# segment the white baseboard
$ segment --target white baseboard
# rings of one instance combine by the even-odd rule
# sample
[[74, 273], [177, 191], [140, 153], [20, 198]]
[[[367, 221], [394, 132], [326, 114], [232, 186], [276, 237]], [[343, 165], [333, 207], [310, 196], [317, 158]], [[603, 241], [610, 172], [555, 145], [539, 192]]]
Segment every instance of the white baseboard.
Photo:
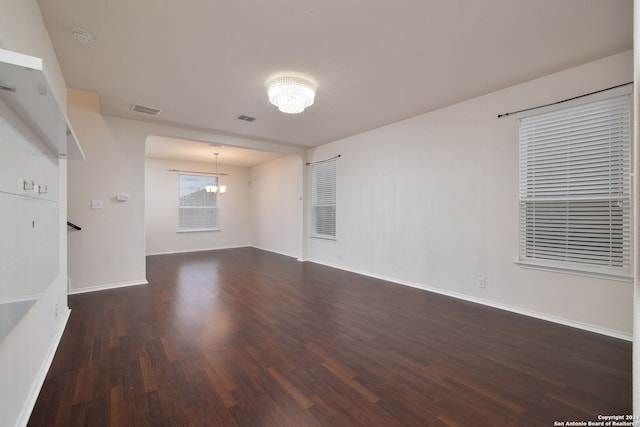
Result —
[[68, 293], [69, 295], [85, 293], [112, 289], [126, 287], [130, 286], [147, 285], [149, 282], [145, 279], [142, 280], [127, 282], [122, 282], [95, 286], [79, 288], [71, 290], [70, 289]]
[[68, 321], [71, 312], [68, 308], [65, 313], [62, 313], [64, 317], [60, 323], [47, 354], [42, 364], [31, 389], [16, 425], [18, 427], [26, 427], [43, 385], [54, 358], [57, 349]]
[[185, 253], [201, 252], [210, 251], [230, 249], [234, 249], [250, 247], [268, 252], [270, 252], [300, 260], [300, 257], [297, 255], [279, 251], [272, 249], [254, 245], [243, 245], [241, 246], [231, 246], [210, 248], [200, 249], [195, 249], [175, 251], [163, 252], [151, 252], [146, 254], [146, 256], [167, 255]]
[[251, 247], [264, 251], [273, 253], [281, 255], [299, 260], [299, 256], [288, 253], [283, 252], [274, 250], [275, 249], [266, 248], [254, 245], [251, 245]]
[[487, 306], [531, 317], [604, 335], [628, 341], [633, 341], [633, 335], [590, 324], [521, 308], [467, 295], [421, 284], [365, 272], [349, 269], [342, 266], [313, 261], [308, 261], [334, 268], [386, 281], [427, 291]]
[[238, 248], [251, 247], [251, 245], [243, 245], [239, 246], [230, 246], [218, 247], [208, 248], [190, 249], [173, 251], [159, 252], [150, 252], [146, 253], [146, 256], [165, 255], [177, 254], [184, 253], [201, 252], [218, 250], [229, 249], [234, 249]]

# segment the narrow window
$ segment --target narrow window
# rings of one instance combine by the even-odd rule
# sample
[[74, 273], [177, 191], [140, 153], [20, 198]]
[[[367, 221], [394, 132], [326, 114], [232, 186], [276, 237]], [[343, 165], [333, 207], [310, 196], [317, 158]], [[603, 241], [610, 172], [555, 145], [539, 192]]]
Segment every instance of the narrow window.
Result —
[[206, 191], [206, 186], [217, 185], [217, 177], [212, 176], [186, 175], [179, 175], [179, 217], [178, 232], [206, 231], [219, 230], [219, 217], [218, 196], [214, 193], [210, 193]]
[[311, 165], [312, 181], [312, 237], [317, 237], [335, 239], [336, 235], [336, 165], [335, 159]]

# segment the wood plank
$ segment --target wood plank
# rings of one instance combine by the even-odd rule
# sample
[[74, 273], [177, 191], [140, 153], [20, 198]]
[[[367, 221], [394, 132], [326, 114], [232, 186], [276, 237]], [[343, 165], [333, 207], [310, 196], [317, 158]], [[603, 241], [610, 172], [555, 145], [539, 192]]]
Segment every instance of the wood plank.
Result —
[[314, 404], [309, 400], [284, 377], [277, 370], [272, 367], [266, 369], [278, 382], [304, 409], [308, 409]]
[[147, 258], [147, 285], [70, 296], [71, 316], [30, 419], [29, 426], [114, 426], [175, 425], [382, 426], [550, 426], [555, 420], [596, 421], [598, 414], [631, 414], [631, 343], [311, 263], [301, 263], [291, 258], [250, 248], [154, 256]]

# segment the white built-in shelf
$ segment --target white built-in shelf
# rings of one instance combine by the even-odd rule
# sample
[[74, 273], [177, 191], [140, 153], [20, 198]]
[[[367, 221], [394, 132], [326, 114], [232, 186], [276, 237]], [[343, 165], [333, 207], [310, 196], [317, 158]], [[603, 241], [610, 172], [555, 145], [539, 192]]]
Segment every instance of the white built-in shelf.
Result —
[[42, 144], [44, 149], [61, 158], [84, 159], [85, 157], [70, 125], [65, 111], [61, 108], [54, 95], [43, 71], [43, 59], [6, 50], [0, 49], [0, 102], [0, 114], [12, 123], [14, 127], [29, 139], [38, 141]]

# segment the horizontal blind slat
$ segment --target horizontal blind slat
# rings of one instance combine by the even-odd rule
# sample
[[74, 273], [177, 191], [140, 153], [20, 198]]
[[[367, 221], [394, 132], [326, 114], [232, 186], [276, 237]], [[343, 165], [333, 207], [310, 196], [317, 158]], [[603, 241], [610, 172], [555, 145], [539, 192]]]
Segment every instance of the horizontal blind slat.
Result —
[[336, 233], [336, 212], [335, 208], [336, 202], [336, 177], [335, 160], [331, 160], [312, 165], [311, 171], [312, 175], [312, 226], [314, 234], [331, 237], [335, 237]]
[[219, 223], [218, 198], [217, 194], [206, 192], [206, 186], [217, 185], [217, 177], [208, 176], [179, 174], [179, 194], [178, 227], [178, 231], [200, 231], [211, 230], [217, 228]]
[[629, 96], [625, 95], [524, 118], [520, 121], [520, 218], [521, 260], [540, 259], [584, 265], [597, 265], [628, 271], [631, 257], [630, 230], [630, 108]]

